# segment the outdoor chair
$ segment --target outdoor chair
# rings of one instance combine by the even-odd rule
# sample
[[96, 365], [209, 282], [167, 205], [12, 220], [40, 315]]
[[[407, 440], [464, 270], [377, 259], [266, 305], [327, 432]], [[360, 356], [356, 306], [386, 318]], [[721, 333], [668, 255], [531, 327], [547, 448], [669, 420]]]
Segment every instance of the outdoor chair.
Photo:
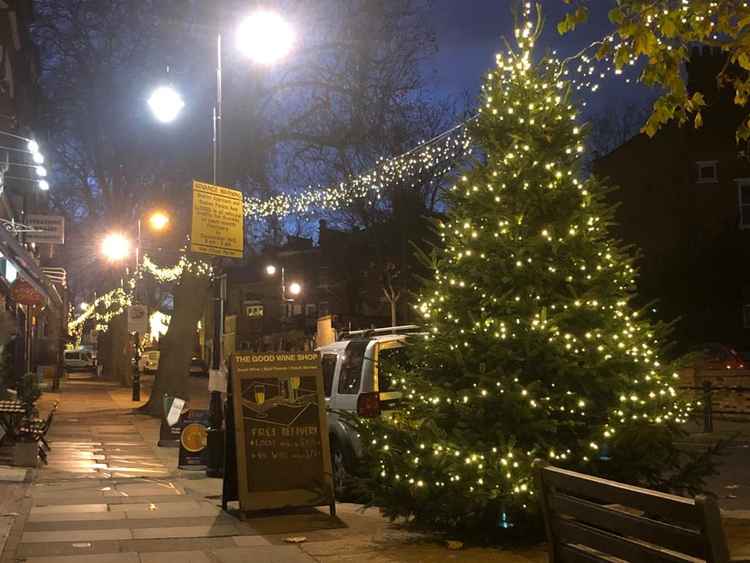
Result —
[[39, 451], [40, 457], [45, 464], [47, 463], [47, 452], [52, 449], [46, 439], [46, 434], [51, 426], [54, 415], [59, 402], [55, 402], [52, 406], [46, 418], [31, 418], [25, 419], [19, 429], [18, 434], [20, 437], [40, 442]]
[[547, 465], [542, 459], [534, 462], [536, 485], [549, 544], [549, 561], [557, 563], [566, 562], [600, 562], [618, 560], [637, 562], [671, 562], [748, 563], [748, 559], [731, 559], [722, 524], [718, 505], [714, 497], [701, 495], [691, 499], [633, 486]]

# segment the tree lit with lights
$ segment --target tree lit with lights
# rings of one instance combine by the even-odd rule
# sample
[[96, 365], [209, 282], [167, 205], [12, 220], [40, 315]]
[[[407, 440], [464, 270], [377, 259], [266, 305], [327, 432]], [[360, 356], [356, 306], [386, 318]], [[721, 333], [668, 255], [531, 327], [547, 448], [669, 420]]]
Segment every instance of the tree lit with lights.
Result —
[[411, 370], [383, 364], [379, 377], [389, 377], [405, 398], [395, 414], [358, 423], [375, 501], [389, 517], [410, 517], [416, 524], [466, 535], [492, 536], [504, 528], [525, 529], [536, 511], [531, 466], [536, 457], [558, 465], [659, 488], [694, 487], [701, 479], [698, 461], [681, 456], [673, 443], [690, 405], [679, 402], [674, 386], [677, 374], [658, 360], [665, 328], [651, 323], [632, 307], [636, 276], [632, 255], [606, 232], [614, 213], [604, 200], [606, 189], [596, 178], [584, 178], [585, 133], [561, 62], [550, 58], [535, 63], [532, 50], [541, 26], [531, 23], [531, 9], [527, 4], [527, 21], [516, 30], [516, 48], [497, 57], [497, 65], [484, 81], [479, 118], [469, 127], [480, 156], [450, 192], [448, 214], [439, 226], [444, 248], [435, 258], [433, 278], [422, 290], [416, 306], [427, 335], [410, 345]]

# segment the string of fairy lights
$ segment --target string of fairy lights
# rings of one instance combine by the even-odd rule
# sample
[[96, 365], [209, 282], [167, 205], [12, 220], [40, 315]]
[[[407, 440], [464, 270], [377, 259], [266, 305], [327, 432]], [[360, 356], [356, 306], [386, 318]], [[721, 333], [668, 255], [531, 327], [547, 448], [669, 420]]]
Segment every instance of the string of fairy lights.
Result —
[[110, 321], [125, 312], [134, 302], [134, 294], [137, 282], [147, 274], [160, 283], [169, 283], [178, 281], [185, 271], [197, 276], [213, 276], [213, 267], [208, 261], [191, 259], [184, 255], [180, 257], [177, 263], [170, 267], [162, 267], [155, 263], [148, 255], [144, 255], [138, 270], [125, 281], [121, 287], [117, 287], [98, 297], [90, 304], [74, 319], [68, 323], [68, 334], [74, 338], [76, 344], [80, 343], [84, 326], [88, 320], [93, 318], [96, 322], [95, 329], [100, 332], [107, 331]]
[[[469, 155], [471, 147], [471, 140], [464, 122], [396, 157], [378, 160], [374, 168], [363, 174], [327, 188], [311, 188], [295, 194], [280, 194], [265, 200], [244, 196], [244, 214], [249, 219], [281, 218], [291, 214], [305, 214], [313, 211], [332, 211], [344, 208], [359, 199], [370, 197], [372, 201], [380, 200], [384, 188], [425, 175], [438, 177], [449, 172], [457, 161]], [[68, 324], [69, 333], [79, 341], [83, 325], [88, 319], [95, 317], [97, 330], [106, 330], [110, 320], [124, 311], [133, 302], [132, 290], [135, 286], [135, 279], [147, 273], [160, 283], [176, 282], [186, 270], [197, 275], [212, 275], [212, 267], [208, 262], [191, 259], [184, 253], [173, 267], [161, 267], [148, 256], [144, 256], [137, 273], [124, 284], [129, 290], [116, 288], [101, 296]]]

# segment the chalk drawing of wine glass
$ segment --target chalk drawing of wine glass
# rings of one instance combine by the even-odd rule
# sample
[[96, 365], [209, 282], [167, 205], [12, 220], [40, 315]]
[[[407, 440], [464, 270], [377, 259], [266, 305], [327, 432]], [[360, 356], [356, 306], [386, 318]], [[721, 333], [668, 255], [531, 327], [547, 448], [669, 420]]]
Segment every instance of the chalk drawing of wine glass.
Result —
[[301, 383], [301, 378], [298, 376], [292, 376], [289, 381], [290, 385], [290, 400], [294, 403], [297, 399], [297, 393]]
[[[260, 384], [258, 385], [254, 385], [253, 389], [255, 402], [262, 410], [262, 407], [265, 402], [266, 396], [266, 392], [265, 385]], [[257, 412], [257, 416], [261, 417], [265, 417], [268, 415], [260, 410]]]

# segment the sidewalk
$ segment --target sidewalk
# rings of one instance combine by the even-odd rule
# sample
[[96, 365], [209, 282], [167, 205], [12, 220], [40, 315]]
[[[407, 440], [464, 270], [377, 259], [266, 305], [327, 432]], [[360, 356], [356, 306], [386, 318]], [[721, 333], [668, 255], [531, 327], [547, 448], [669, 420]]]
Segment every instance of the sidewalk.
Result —
[[[48, 465], [33, 471], [31, 482], [25, 484], [17, 516], [6, 517], [12, 525], [0, 563], [143, 563], [336, 562], [342, 561], [395, 562], [479, 561], [523, 563], [546, 561], [545, 547], [509, 552], [496, 549], [468, 549], [450, 552], [444, 545], [403, 530], [385, 521], [374, 508], [363, 512], [359, 505], [338, 504], [338, 518], [331, 518], [324, 508], [243, 520], [220, 510], [221, 480], [206, 478], [204, 472], [184, 472], [177, 469], [177, 449], [157, 448], [158, 420], [131, 413], [130, 390], [117, 387], [113, 383], [75, 374], [65, 381], [60, 394], [44, 394], [41, 410], [54, 400], [61, 400], [49, 437], [52, 448]], [[305, 537], [302, 543], [290, 544], [286, 540], [291, 537]]]

